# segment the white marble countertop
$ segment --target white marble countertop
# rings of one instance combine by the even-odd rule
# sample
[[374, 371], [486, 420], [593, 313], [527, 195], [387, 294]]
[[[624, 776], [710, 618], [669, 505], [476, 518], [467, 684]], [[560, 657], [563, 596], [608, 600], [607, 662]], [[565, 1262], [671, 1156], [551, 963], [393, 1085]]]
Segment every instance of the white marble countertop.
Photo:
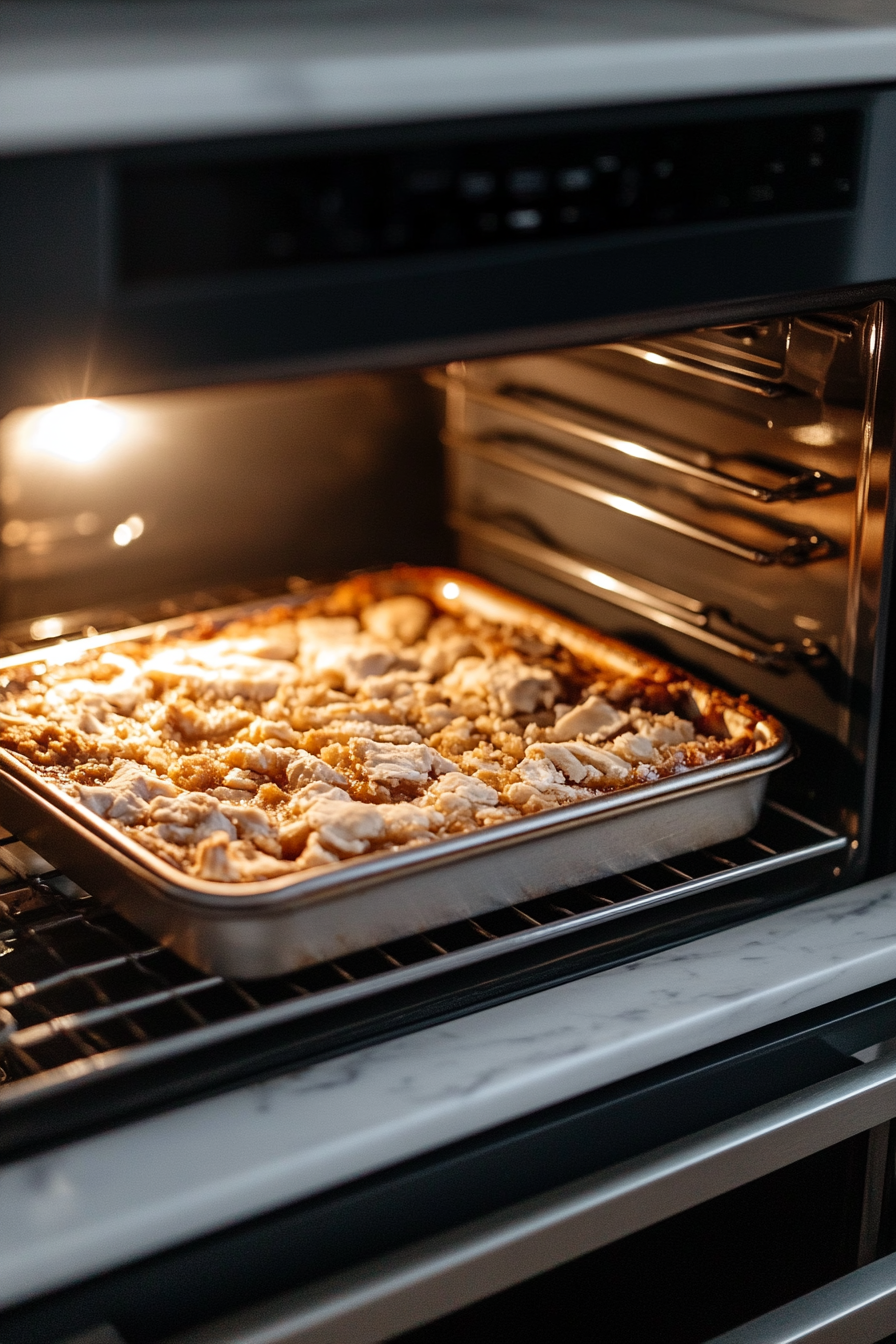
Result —
[[896, 876], [839, 893], [592, 976], [178, 1109], [7, 1166], [0, 1171], [0, 1304], [4, 1306], [325, 1189], [600, 1086], [896, 977]]
[[0, 151], [14, 153], [224, 135], [286, 131], [778, 90], [879, 83], [896, 80], [896, 26], [891, 0], [671, 0], [154, 0], [123, 5], [116, 0], [6, 0], [0, 9]]

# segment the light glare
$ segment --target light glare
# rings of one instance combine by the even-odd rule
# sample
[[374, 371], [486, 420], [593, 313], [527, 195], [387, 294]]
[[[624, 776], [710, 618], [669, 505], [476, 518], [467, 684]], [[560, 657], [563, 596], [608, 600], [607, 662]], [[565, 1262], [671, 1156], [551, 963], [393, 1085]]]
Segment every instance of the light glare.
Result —
[[98, 531], [101, 525], [101, 519], [97, 514], [91, 511], [85, 511], [76, 515], [74, 519], [74, 528], [77, 534], [81, 536], [88, 536], [92, 535]]
[[445, 599], [452, 600], [458, 598], [460, 594], [460, 590], [459, 585], [455, 582], [451, 581], [444, 584], [442, 590], [442, 594]]
[[14, 518], [9, 520], [4, 524], [0, 535], [3, 545], [10, 547], [16, 547], [25, 543], [28, 539], [30, 532], [30, 526], [25, 520]]
[[39, 413], [29, 435], [29, 448], [75, 463], [82, 464], [93, 462], [120, 437], [124, 420], [120, 412], [103, 402], [92, 399], [82, 399], [59, 404]]
[[125, 547], [142, 535], [145, 529], [144, 520], [138, 515], [131, 515], [125, 522], [117, 525], [113, 532], [113, 542], [120, 547]]
[[622, 593], [625, 586], [621, 584], [610, 576], [602, 572], [589, 568], [585, 572], [588, 581], [594, 586], [607, 591]]
[[58, 617], [49, 617], [33, 621], [30, 627], [30, 634], [33, 640], [41, 640], [58, 638], [64, 633], [64, 621]]
[[648, 521], [654, 521], [655, 516], [652, 510], [628, 498], [614, 495], [607, 495], [607, 502], [611, 507], [635, 517], [644, 519]]
[[644, 460], [650, 460], [652, 454], [650, 450], [639, 444], [630, 441], [620, 440], [614, 440], [613, 445], [617, 450], [633, 458]]
[[822, 422], [793, 428], [788, 431], [791, 437], [802, 443], [812, 446], [825, 447], [833, 446], [837, 439], [837, 431], [834, 425]]

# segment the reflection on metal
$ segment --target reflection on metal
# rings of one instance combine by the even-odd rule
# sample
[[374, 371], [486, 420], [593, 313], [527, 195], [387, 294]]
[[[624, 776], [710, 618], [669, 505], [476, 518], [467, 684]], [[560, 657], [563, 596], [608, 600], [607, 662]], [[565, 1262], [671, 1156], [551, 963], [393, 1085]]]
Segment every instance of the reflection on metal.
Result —
[[889, 1123], [884, 1123], [869, 1131], [857, 1262], [859, 1266], [871, 1263], [878, 1255], [884, 1197], [886, 1184], [891, 1127]]
[[[889, 1339], [896, 1330], [896, 1253], [866, 1266], [768, 1314], [718, 1337], [708, 1344], [872, 1344]], [[277, 1336], [271, 1336], [271, 1344], [276, 1344]], [[221, 1344], [230, 1344], [223, 1336]], [[280, 1336], [283, 1341], [294, 1336]]]
[[627, 574], [615, 567], [603, 569], [538, 541], [534, 541], [494, 522], [454, 512], [448, 520], [458, 532], [521, 561], [529, 567], [573, 585], [590, 594], [643, 617], [662, 627], [686, 634], [702, 642], [750, 663], [786, 671], [798, 657], [823, 657], [823, 651], [811, 640], [806, 641], [806, 647], [794, 648], [782, 642], [774, 644], [738, 627], [722, 612], [682, 595]]
[[[850, 1071], [654, 1151], [292, 1293], [169, 1340], [167, 1344], [327, 1344], [376, 1344], [531, 1278], [888, 1121], [896, 1112], [896, 1060], [890, 1058]], [[829, 1344], [880, 1339], [896, 1326], [896, 1256], [839, 1281], [854, 1287], [859, 1309], [873, 1312], [875, 1302], [885, 1302], [889, 1328], [878, 1334], [731, 1333], [725, 1344], [782, 1344], [803, 1340]], [[836, 1284], [802, 1300], [803, 1304], [829, 1293], [828, 1305], [837, 1308]]]
[[[683, 856], [632, 873], [523, 903], [477, 919], [470, 919], [259, 983], [204, 976], [92, 899], [61, 875], [46, 871], [24, 883], [21, 877], [0, 885], [0, 907], [7, 909], [1, 931], [12, 952], [4, 962], [5, 990], [0, 998], [0, 1052], [10, 1080], [0, 1090], [0, 1112], [41, 1090], [65, 1086], [83, 1076], [169, 1056], [374, 996], [701, 893], [844, 850], [848, 840], [776, 804], [768, 804], [750, 838]], [[15, 845], [17, 862], [25, 848], [11, 836], [0, 842], [0, 856]]]
[[[851, 479], [840, 480], [822, 471], [751, 454], [732, 454], [730, 459], [754, 466], [779, 478], [781, 483], [774, 487], [762, 485], [714, 466], [708, 466], [630, 437], [620, 425], [618, 434], [599, 427], [597, 417], [587, 408], [570, 404], [539, 389], [507, 385], [499, 393], [473, 383], [463, 384], [466, 396], [473, 403], [526, 418], [547, 428], [559, 431], [617, 453], [765, 503], [802, 499], [852, 489]], [[452, 391], [459, 378], [433, 371], [427, 378], [435, 386]], [[715, 455], [692, 445], [679, 445], [705, 461], [718, 460]]]
[[124, 1339], [115, 1327], [105, 1324], [83, 1332], [79, 1332], [56, 1342], [56, 1344], [125, 1344]]
[[632, 357], [644, 362], [752, 393], [763, 398], [772, 399], [783, 397], [790, 390], [779, 382], [771, 381], [736, 367], [732, 363], [723, 364], [720, 360], [700, 359], [688, 349], [682, 349], [672, 341], [653, 340], [649, 343], [615, 342], [600, 346], [600, 350], [612, 350]]
[[[835, 554], [837, 549], [830, 540], [816, 531], [793, 526], [785, 531], [785, 542], [780, 548], [768, 549], [745, 545], [719, 533], [695, 525], [624, 495], [603, 488], [554, 464], [534, 457], [531, 452], [544, 452], [544, 445], [520, 440], [512, 446], [495, 440], [485, 441], [447, 432], [443, 436], [446, 446], [522, 476], [576, 495], [676, 534], [757, 565], [766, 566], [777, 564], [797, 566]], [[777, 519], [771, 526], [780, 529]]]
[[836, 363], [839, 347], [863, 335], [863, 317], [847, 313], [822, 312], [733, 327], [710, 328], [636, 341], [620, 342], [594, 348], [598, 357], [603, 350], [615, 351], [650, 365], [747, 393], [767, 401], [787, 399], [794, 406], [800, 403], [807, 410], [821, 399], [837, 399], [844, 387], [837, 379]]

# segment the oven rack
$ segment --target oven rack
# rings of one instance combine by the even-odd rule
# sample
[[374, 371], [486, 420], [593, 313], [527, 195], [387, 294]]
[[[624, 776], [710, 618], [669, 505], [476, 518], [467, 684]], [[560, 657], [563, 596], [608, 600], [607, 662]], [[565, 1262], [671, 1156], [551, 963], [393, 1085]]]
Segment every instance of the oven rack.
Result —
[[[751, 515], [731, 508], [731, 515], [760, 523], [769, 533], [782, 538], [781, 543], [761, 546], [745, 542], [643, 502], [643, 498], [622, 494], [599, 483], [590, 463], [579, 465], [572, 471], [568, 460], [537, 439], [521, 433], [478, 438], [445, 430], [441, 440], [449, 450], [498, 468], [517, 477], [584, 499], [617, 512], [638, 518], [663, 530], [707, 546], [725, 555], [763, 567], [773, 565], [800, 566], [838, 554], [837, 543], [813, 527], [772, 516]], [[708, 507], [698, 499], [693, 501], [699, 509]]]
[[[429, 384], [453, 396], [459, 394], [471, 403], [562, 434], [572, 439], [619, 455], [629, 465], [632, 459], [662, 468], [685, 480], [697, 481], [742, 496], [758, 504], [772, 504], [821, 497], [850, 490], [854, 484], [850, 478], [837, 478], [824, 471], [745, 452], [716, 455], [700, 444], [666, 438], [654, 431], [639, 430], [607, 413], [541, 387], [507, 382], [494, 389], [463, 378], [456, 373], [432, 370], [426, 374]], [[763, 484], [749, 477], [745, 478], [725, 468], [725, 462], [761, 468], [776, 484]], [[607, 349], [636, 352], [634, 347], [611, 345]]]
[[[849, 840], [777, 803], [766, 804], [755, 830], [747, 837], [385, 944], [275, 978], [249, 982], [208, 975], [185, 963], [53, 869], [27, 878], [12, 875], [0, 890], [0, 1109], [42, 1089], [126, 1064], [146, 1063], [372, 996], [510, 952], [716, 888], [844, 850]], [[12, 834], [0, 839], [0, 862], [7, 871], [46, 866]]]

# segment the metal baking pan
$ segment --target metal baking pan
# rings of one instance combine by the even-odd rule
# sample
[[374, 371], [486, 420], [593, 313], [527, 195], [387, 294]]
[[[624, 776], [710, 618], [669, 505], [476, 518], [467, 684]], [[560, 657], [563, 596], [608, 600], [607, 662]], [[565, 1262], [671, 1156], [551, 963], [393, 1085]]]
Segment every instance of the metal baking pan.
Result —
[[[225, 884], [193, 878], [149, 852], [33, 770], [21, 757], [0, 747], [0, 813], [5, 824], [38, 853], [155, 938], [209, 973], [245, 978], [271, 976], [617, 873], [745, 834], [757, 822], [769, 774], [789, 760], [792, 748], [785, 728], [763, 715], [773, 732], [771, 744], [759, 752], [420, 847], [346, 860], [333, 867], [253, 883]], [[381, 598], [401, 592], [421, 592], [442, 609], [474, 611], [488, 619], [526, 625], [623, 673], [646, 676], [667, 665], [472, 576], [445, 569], [400, 569], [366, 578]], [[78, 640], [0, 659], [0, 673], [39, 662], [78, 660], [87, 651], [160, 636], [156, 625]], [[319, 591], [202, 614], [217, 625], [283, 604], [299, 607]], [[180, 617], [162, 624], [162, 633], [176, 635], [194, 626], [194, 617]]]

